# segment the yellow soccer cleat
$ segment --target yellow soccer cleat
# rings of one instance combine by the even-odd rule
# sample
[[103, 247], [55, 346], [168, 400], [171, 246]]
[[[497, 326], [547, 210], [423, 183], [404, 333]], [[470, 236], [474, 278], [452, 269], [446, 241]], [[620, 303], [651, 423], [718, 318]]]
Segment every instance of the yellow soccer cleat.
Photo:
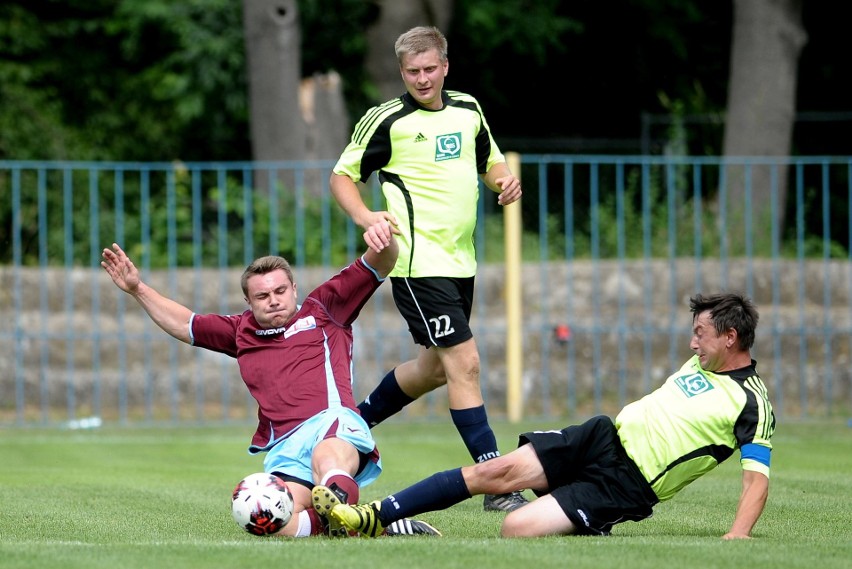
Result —
[[314, 509], [327, 524], [325, 531], [330, 537], [349, 537], [347, 529], [330, 515], [334, 507], [343, 504], [333, 490], [325, 486], [317, 485], [312, 489], [312, 501]]
[[384, 534], [384, 528], [379, 519], [380, 502], [376, 501], [369, 504], [350, 505], [339, 503], [333, 506], [329, 517], [343, 526], [348, 530], [358, 532], [362, 535], [368, 537], [376, 537]]

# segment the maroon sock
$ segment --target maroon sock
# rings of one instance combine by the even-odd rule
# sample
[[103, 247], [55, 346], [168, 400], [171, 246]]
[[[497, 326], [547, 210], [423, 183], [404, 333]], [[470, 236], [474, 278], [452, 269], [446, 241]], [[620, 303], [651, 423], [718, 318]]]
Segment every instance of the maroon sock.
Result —
[[341, 502], [349, 504], [357, 504], [360, 498], [360, 491], [357, 482], [347, 473], [341, 470], [334, 469], [328, 472], [323, 478], [321, 484], [327, 487], [335, 493]]
[[314, 536], [327, 534], [327, 528], [325, 523], [320, 516], [313, 507], [306, 509], [311, 523], [311, 531], [310, 535]]

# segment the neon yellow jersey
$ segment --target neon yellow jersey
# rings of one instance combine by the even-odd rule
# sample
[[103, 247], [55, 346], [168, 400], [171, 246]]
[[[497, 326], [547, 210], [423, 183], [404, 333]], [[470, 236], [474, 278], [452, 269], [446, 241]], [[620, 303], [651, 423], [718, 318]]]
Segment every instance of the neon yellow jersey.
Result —
[[697, 355], [693, 356], [658, 389], [625, 407], [617, 416], [615, 423], [624, 448], [642, 472], [661, 501], [669, 499], [684, 487], [728, 458], [738, 447], [741, 451], [742, 469], [759, 471], [769, 476], [770, 440], [775, 428], [775, 418], [764, 383], [757, 374], [753, 359], [751, 366], [726, 373], [712, 373], [701, 369]]
[[367, 111], [357, 124], [350, 141], [333, 170], [337, 174], [347, 176], [354, 181], [365, 181], [376, 171], [386, 202], [387, 210], [397, 218], [402, 234], [398, 236], [400, 251], [398, 261], [390, 276], [417, 277], [472, 277], [477, 270], [473, 238], [477, 217], [479, 177], [494, 165], [506, 161], [493, 139], [478, 102], [470, 95], [453, 91], [443, 91], [444, 107], [437, 111], [422, 108], [408, 93]]

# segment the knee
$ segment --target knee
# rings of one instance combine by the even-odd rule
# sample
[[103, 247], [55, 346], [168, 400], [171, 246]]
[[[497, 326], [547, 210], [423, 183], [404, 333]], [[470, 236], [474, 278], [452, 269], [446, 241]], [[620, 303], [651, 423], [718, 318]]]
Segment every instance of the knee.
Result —
[[524, 511], [528, 506], [524, 506], [506, 515], [501, 526], [500, 535], [505, 538], [536, 537], [542, 535], [541, 530], [537, 525], [535, 520], [529, 519], [529, 515]]
[[523, 527], [519, 518], [520, 517], [514, 515], [517, 511], [508, 514], [504, 519], [501, 526], [500, 535], [504, 538], [523, 537]]
[[434, 386], [439, 386], [446, 383], [446, 373], [444, 365], [437, 348], [427, 350], [422, 348], [418, 357], [410, 362], [413, 366], [414, 373], [420, 380]]
[[475, 343], [471, 341], [448, 349], [442, 355], [443, 369], [451, 371], [446, 375], [453, 381], [462, 381], [478, 383], [480, 374], [480, 358]]
[[431, 362], [425, 366], [421, 365], [418, 370], [418, 373], [420, 380], [426, 391], [431, 391], [447, 384], [447, 376], [444, 369], [439, 359], [434, 362]]
[[425, 350], [417, 358], [399, 365], [395, 370], [395, 377], [400, 387], [406, 395], [415, 399], [433, 390], [446, 384], [446, 376], [440, 360]]
[[552, 495], [546, 494], [510, 513], [505, 517], [501, 528], [501, 537], [541, 537], [555, 535], [570, 535], [576, 533], [576, 528], [568, 517], [563, 509]]
[[445, 370], [440, 359], [436, 358], [428, 367], [422, 370], [424, 377], [428, 378], [431, 383], [436, 386], [441, 386], [446, 384], [447, 378]]

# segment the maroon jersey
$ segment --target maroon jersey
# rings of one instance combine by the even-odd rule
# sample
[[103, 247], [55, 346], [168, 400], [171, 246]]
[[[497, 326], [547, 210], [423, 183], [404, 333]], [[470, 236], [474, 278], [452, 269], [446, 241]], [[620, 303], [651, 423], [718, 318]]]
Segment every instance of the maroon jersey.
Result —
[[254, 453], [267, 450], [306, 420], [324, 410], [342, 406], [357, 410], [352, 391], [353, 338], [351, 325], [364, 305], [382, 282], [362, 260], [358, 259], [310, 293], [285, 328], [261, 329], [249, 309], [238, 315], [193, 315], [190, 327], [193, 345], [226, 354], [237, 359], [242, 379], [257, 402], [259, 423], [249, 450]]

